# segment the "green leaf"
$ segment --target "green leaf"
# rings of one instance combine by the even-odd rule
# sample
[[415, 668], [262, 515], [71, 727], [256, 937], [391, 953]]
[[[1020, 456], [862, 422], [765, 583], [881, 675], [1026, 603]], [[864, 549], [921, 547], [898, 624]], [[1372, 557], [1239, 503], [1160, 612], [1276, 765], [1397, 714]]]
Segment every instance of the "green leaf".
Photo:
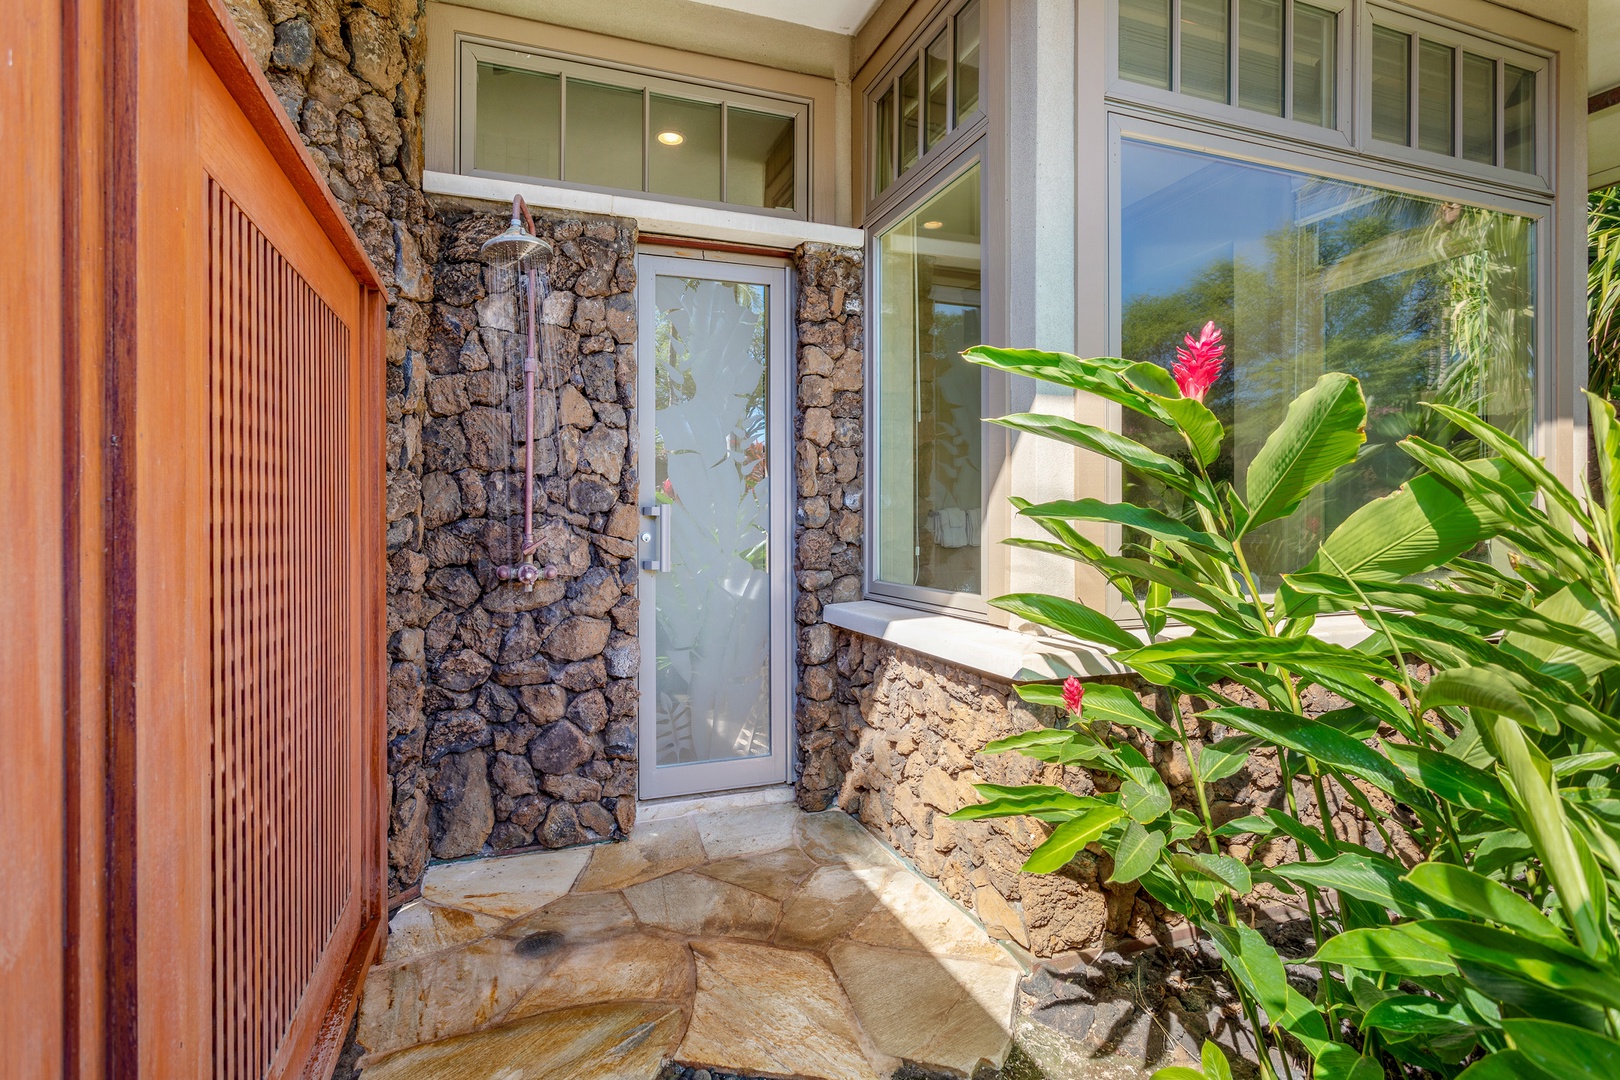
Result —
[[1153, 822], [1170, 811], [1172, 804], [1170, 795], [1162, 783], [1145, 785], [1135, 780], [1128, 780], [1121, 785], [1120, 794], [1125, 809], [1133, 821], [1144, 825]]
[[1513, 808], [1501, 783], [1494, 775], [1449, 755], [1426, 748], [1384, 741], [1383, 746], [1386, 754], [1414, 784], [1461, 808], [1485, 812], [1505, 822], [1513, 822]]
[[1325, 1046], [1314, 1059], [1313, 1080], [1385, 1080], [1385, 1071], [1376, 1060], [1363, 1057], [1352, 1048], [1342, 1044], [1335, 1043]]
[[1464, 666], [1436, 672], [1422, 694], [1422, 707], [1426, 711], [1449, 705], [1457, 705], [1508, 717], [1538, 729], [1543, 725], [1543, 717], [1519, 692], [1505, 674], [1493, 668]]
[[997, 753], [1037, 746], [1056, 745], [1074, 741], [1077, 736], [1073, 730], [1042, 728], [995, 740], [984, 746], [984, 753]]
[[1467, 960], [1491, 966], [1533, 981], [1558, 993], [1586, 1000], [1607, 1008], [1620, 1008], [1620, 979], [1593, 964], [1583, 953], [1573, 948], [1515, 932], [1459, 920], [1426, 920], [1408, 927], [1460, 961]]
[[1230, 856], [1202, 853], [1173, 852], [1170, 856], [1170, 863], [1182, 873], [1202, 877], [1230, 888], [1240, 896], [1246, 895], [1254, 889], [1249, 869], [1239, 860]]
[[1218, 457], [1225, 434], [1223, 425], [1206, 406], [1195, 400], [1183, 397], [1172, 375], [1159, 365], [1141, 361], [1120, 371], [1120, 377], [1158, 405], [1172, 421], [1200, 465], [1207, 466]]
[[1121, 808], [1100, 806], [1088, 811], [1082, 816], [1058, 825], [1048, 837], [1031, 855], [1022, 868], [1025, 873], [1049, 873], [1063, 867], [1087, 844], [1099, 838], [1113, 822], [1125, 815]]
[[1289, 989], [1282, 959], [1254, 928], [1242, 924], [1232, 927], [1217, 923], [1210, 923], [1203, 926], [1228, 969], [1272, 1018], [1282, 1018], [1289, 1010]]
[[1120, 884], [1137, 880], [1156, 864], [1165, 846], [1165, 836], [1160, 832], [1146, 829], [1136, 821], [1127, 821], [1114, 852], [1114, 870], [1109, 880]]
[[1146, 732], [1157, 741], [1170, 741], [1176, 738], [1175, 731], [1142, 705], [1134, 693], [1124, 687], [1103, 683], [1087, 684], [1082, 702], [1082, 718], [1089, 722], [1097, 721], [1133, 727]]
[[1215, 834], [1221, 837], [1232, 837], [1247, 834], [1266, 836], [1276, 831], [1276, 827], [1270, 818], [1259, 815], [1246, 815], [1226, 822], [1216, 829]]
[[1596, 449], [1595, 456], [1599, 466], [1604, 505], [1608, 515], [1610, 532], [1620, 527], [1620, 425], [1616, 421], [1616, 411], [1609, 401], [1589, 389], [1584, 392], [1588, 402], [1588, 420], [1591, 437]]
[[1020, 511], [1020, 515], [1035, 519], [1052, 519], [1109, 523], [1121, 525], [1160, 539], [1175, 540], [1217, 553], [1231, 552], [1231, 544], [1219, 536], [1192, 528], [1184, 523], [1157, 510], [1128, 503], [1114, 503], [1089, 498], [1078, 500], [1062, 500], [1033, 504]]
[[1439, 414], [1483, 443], [1523, 476], [1526, 483], [1544, 492], [1588, 532], [1592, 524], [1576, 498], [1542, 461], [1534, 457], [1524, 446], [1507, 434], [1469, 413], [1439, 402], [1423, 402], [1425, 407]]
[[1262, 742], [1256, 736], [1239, 736], [1224, 739], [1205, 745], [1198, 754], [1199, 775], [1202, 782], [1213, 783], [1233, 775], [1246, 765], [1251, 751]]
[[1218, 1045], [1206, 1039], [1202, 1044], [1200, 1056], [1205, 1076], [1210, 1080], [1233, 1080], [1232, 1072], [1227, 1057]]
[[1098, 804], [1095, 798], [1075, 795], [1059, 789], [1048, 791], [1037, 791], [1024, 795], [994, 797], [985, 802], [966, 806], [949, 815], [952, 820], [974, 820], [1025, 815], [1033, 816], [1058, 815], [1061, 821]]
[[992, 605], [1035, 623], [1054, 629], [1083, 641], [1105, 645], [1115, 649], [1134, 649], [1141, 645], [1140, 639], [1121, 628], [1114, 620], [1080, 603], [1059, 597], [1036, 593], [1022, 593], [1002, 596], [989, 601]]
[[1237, 707], [1228, 707], [1205, 712], [1202, 717], [1294, 750], [1361, 778], [1414, 807], [1428, 805], [1427, 795], [1412, 784], [1390, 760], [1355, 738], [1325, 724], [1285, 712]]
[[1611, 1080], [1620, 1069], [1620, 1042], [1580, 1027], [1543, 1020], [1504, 1018], [1503, 1027], [1510, 1045], [1537, 1067], [1565, 1080]]
[[1240, 665], [1272, 663], [1287, 667], [1297, 664], [1362, 673], [1383, 678], [1394, 678], [1397, 674], [1389, 661], [1311, 637], [1289, 638], [1263, 638], [1241, 641], [1216, 640], [1199, 633], [1189, 636], [1120, 651], [1114, 658], [1129, 665], [1196, 664]]
[[1290, 515], [1310, 491], [1333, 475], [1341, 466], [1354, 462], [1358, 449], [1365, 441], [1366, 406], [1358, 380], [1343, 373], [1327, 373], [1309, 390], [1291, 402], [1281, 424], [1272, 432], [1250, 465], [1246, 475], [1245, 500], [1251, 513], [1238, 532], [1240, 537], [1260, 525]]
[[1016, 430], [1057, 440], [1098, 454], [1120, 463], [1123, 467], [1148, 479], [1155, 480], [1212, 508], [1213, 496], [1201, 482], [1176, 461], [1124, 436], [1101, 427], [1079, 423], [1059, 417], [1024, 412], [999, 418], [990, 422]]
[[1312, 962], [1333, 964], [1403, 977], [1416, 977], [1446, 975], [1456, 973], [1456, 964], [1439, 945], [1416, 935], [1408, 925], [1354, 929], [1329, 938], [1318, 950]]
[[1564, 943], [1563, 935], [1540, 910], [1523, 897], [1502, 884], [1462, 867], [1445, 863], [1427, 862], [1414, 868], [1407, 877], [1410, 882], [1431, 897], [1469, 914], [1495, 922], [1538, 938]]
[[[1369, 577], [1399, 579], [1436, 568], [1498, 533], [1503, 524], [1500, 518], [1476, 501], [1465, 497], [1436, 477], [1425, 472], [1389, 495], [1362, 505], [1334, 530], [1303, 572], [1330, 572], [1361, 580]], [[1520, 497], [1528, 496], [1528, 488], [1511, 468], [1495, 457], [1467, 462], [1467, 468], [1492, 477], [1510, 477], [1522, 486]]]
[[1362, 1029], [1377, 1028], [1401, 1034], [1439, 1034], [1473, 1026], [1466, 1012], [1461, 1005], [1427, 996], [1406, 994], [1393, 996], [1380, 1001], [1367, 1011], [1360, 1025]]
[[1516, 1051], [1510, 1050], [1494, 1053], [1474, 1063], [1457, 1076], [1456, 1080], [1559, 1080], [1536, 1068], [1528, 1058]]
[[1168, 1066], [1159, 1069], [1152, 1074], [1149, 1080], [1205, 1080], [1204, 1074], [1197, 1069], [1181, 1066]]
[[1461, 915], [1463, 911], [1432, 898], [1404, 878], [1405, 868], [1395, 860], [1347, 851], [1327, 861], [1284, 864], [1273, 868], [1273, 872], [1291, 881], [1320, 888], [1330, 888], [1412, 918], [1420, 918]]

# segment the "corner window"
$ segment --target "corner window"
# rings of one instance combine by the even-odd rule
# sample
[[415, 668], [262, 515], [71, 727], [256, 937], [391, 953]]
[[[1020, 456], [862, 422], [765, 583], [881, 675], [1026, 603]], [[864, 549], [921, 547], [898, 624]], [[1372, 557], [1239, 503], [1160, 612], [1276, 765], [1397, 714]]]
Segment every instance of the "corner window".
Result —
[[878, 196], [922, 162], [939, 156], [934, 152], [981, 114], [981, 0], [950, 3], [896, 59], [868, 93], [872, 192]]
[[[1412, 435], [1474, 458], [1482, 449], [1422, 405], [1443, 401], [1527, 440], [1535, 415], [1537, 221], [1531, 207], [1519, 214], [1221, 156], [1122, 136], [1119, 173], [1120, 355], [1171, 366], [1183, 335], [1212, 319], [1223, 332], [1229, 362], [1206, 402], [1233, 436], [1211, 470], [1222, 479], [1243, 474], [1293, 398], [1330, 370], [1360, 378], [1368, 407], [1367, 441], [1358, 458], [1288, 518], [1257, 530], [1250, 549], [1258, 572], [1269, 582], [1302, 566], [1325, 537], [1356, 508], [1389, 493], [1420, 470], [1396, 444]], [[1163, 428], [1125, 412], [1124, 433], [1170, 456], [1185, 457], [1185, 448], [1171, 445]], [[1174, 507], [1177, 496], [1126, 476], [1125, 499]]]
[[807, 216], [807, 104], [616, 68], [600, 67], [535, 52], [523, 52], [489, 43], [461, 40], [458, 166], [463, 173], [646, 194], [677, 201], [746, 207], [797, 217]]
[[938, 600], [980, 593], [983, 496], [981, 371], [958, 354], [981, 341], [983, 267], [981, 169], [977, 161], [955, 171], [879, 229], [875, 246], [875, 414], [871, 429], [876, 461], [872, 494], [875, 561], [872, 590], [910, 598]]

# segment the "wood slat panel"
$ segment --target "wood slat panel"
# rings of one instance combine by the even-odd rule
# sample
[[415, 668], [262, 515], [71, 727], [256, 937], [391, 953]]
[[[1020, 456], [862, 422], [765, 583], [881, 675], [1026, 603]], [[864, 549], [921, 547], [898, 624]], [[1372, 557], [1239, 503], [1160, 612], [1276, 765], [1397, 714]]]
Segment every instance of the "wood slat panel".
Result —
[[363, 751], [369, 716], [352, 691], [370, 665], [356, 650], [352, 530], [369, 531], [352, 496], [349, 474], [354, 468], [355, 345], [349, 328], [216, 180], [207, 182], [209, 313], [212, 714], [214, 1074], [224, 1079], [277, 1075], [288, 1066], [287, 1042], [296, 1025], [319, 1024], [329, 1003], [318, 993], [348, 961], [359, 934], [363, 862], [356, 858], [370, 827], [352, 788], [366, 766]]

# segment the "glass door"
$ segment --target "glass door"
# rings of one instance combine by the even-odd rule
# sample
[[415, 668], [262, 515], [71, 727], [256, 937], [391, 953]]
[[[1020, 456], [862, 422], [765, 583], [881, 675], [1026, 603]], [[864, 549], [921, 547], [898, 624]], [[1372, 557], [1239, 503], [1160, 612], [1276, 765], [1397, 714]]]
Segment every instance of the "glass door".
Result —
[[639, 259], [639, 398], [641, 502], [641, 683], [640, 796], [650, 798], [782, 783], [787, 780], [790, 640], [786, 566], [791, 532], [788, 518], [787, 309], [785, 268], [647, 256]]

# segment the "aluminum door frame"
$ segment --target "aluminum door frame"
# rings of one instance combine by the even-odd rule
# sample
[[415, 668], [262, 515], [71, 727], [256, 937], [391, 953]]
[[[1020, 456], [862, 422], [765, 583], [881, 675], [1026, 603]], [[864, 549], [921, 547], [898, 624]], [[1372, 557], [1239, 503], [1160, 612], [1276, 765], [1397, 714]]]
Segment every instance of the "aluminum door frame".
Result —
[[[658, 573], [642, 568], [638, 574], [641, 655], [638, 718], [638, 797], [643, 800], [787, 784], [792, 760], [792, 696], [796, 646], [792, 633], [792, 525], [790, 508], [793, 489], [791, 449], [793, 438], [789, 277], [787, 265], [724, 261], [642, 254], [637, 257], [638, 354], [637, 416], [639, 507], [646, 508], [655, 502], [654, 432], [656, 419], [653, 328], [656, 324], [656, 279], [671, 276], [767, 286], [767, 466], [770, 483], [769, 530], [767, 540], [771, 634], [770, 752], [767, 756], [659, 767], [657, 763], [656, 712], [656, 633]], [[638, 564], [652, 557], [659, 532], [653, 518], [642, 516], [638, 536]]]

